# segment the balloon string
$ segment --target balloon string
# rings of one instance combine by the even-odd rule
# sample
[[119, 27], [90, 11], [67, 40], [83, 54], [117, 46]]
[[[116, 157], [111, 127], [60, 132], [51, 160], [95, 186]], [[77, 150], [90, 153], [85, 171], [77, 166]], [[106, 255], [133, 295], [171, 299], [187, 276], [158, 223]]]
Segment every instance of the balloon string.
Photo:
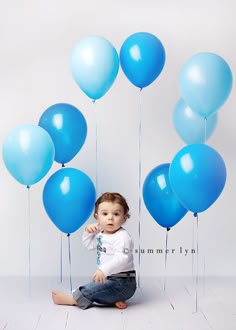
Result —
[[30, 198], [30, 186], [27, 185], [28, 195], [28, 268], [28, 283], [29, 295], [31, 298], [31, 215]]
[[[63, 255], [62, 257], [63, 251], [63, 245], [62, 238], [62, 234], [61, 232], [60, 243], [60, 281], [62, 284], [63, 272]], [[65, 168], [66, 167], [64, 163], [62, 163], [61, 166], [61, 168]]]
[[98, 119], [96, 105], [96, 100], [92, 100], [93, 104], [94, 104], [95, 120], [95, 185], [97, 193], [98, 196], [98, 122], [97, 117]]
[[207, 135], [207, 118], [205, 115], [204, 120], [204, 145], [206, 142], [207, 138], [206, 133]]
[[139, 157], [138, 176], [139, 193], [139, 197], [138, 208], [139, 212], [138, 231], [139, 248], [138, 251], [139, 251], [138, 258], [138, 278], [137, 283], [138, 289], [140, 286], [140, 277], [141, 257], [141, 173], [142, 169], [141, 158], [141, 152], [142, 132], [142, 93], [141, 95], [142, 89], [140, 89], [139, 98], [139, 127], [138, 132], [139, 136], [138, 140], [139, 146], [138, 144], [139, 151], [138, 149]]
[[[192, 247], [193, 251], [194, 249], [195, 243], [194, 245], [195, 237], [195, 222], [193, 222], [192, 233]], [[192, 277], [193, 279], [194, 271], [194, 253], [192, 253]]]
[[197, 258], [196, 273], [196, 290], [195, 307], [195, 312], [199, 311], [198, 310], [198, 262], [199, 252], [198, 235], [198, 213], [194, 213], [194, 217], [196, 217], [197, 223], [197, 228], [196, 239], [197, 243], [196, 241]]
[[60, 281], [62, 284], [62, 276], [63, 278], [62, 273], [62, 267], [63, 269], [62, 264], [62, 253], [63, 249], [62, 244], [63, 244], [62, 239], [62, 234], [61, 232], [60, 243]]
[[71, 255], [70, 240], [70, 235], [69, 233], [67, 234], [68, 240], [68, 250], [69, 264], [70, 280], [70, 290], [72, 293], [72, 283], [71, 268]]
[[164, 292], [166, 289], [166, 282], [167, 266], [167, 256], [168, 240], [168, 232], [170, 229], [171, 228], [167, 228], [166, 232], [166, 236], [165, 249], [165, 271], [164, 275], [165, 273], [164, 278]]

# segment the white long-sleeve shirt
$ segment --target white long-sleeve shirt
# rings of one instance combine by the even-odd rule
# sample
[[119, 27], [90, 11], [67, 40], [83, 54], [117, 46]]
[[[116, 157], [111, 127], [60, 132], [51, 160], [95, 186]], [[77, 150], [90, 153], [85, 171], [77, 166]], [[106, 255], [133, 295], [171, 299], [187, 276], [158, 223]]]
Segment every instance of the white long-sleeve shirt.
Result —
[[131, 238], [128, 232], [122, 227], [118, 231], [113, 234], [105, 234], [101, 232], [96, 234], [84, 232], [82, 238], [82, 242], [85, 247], [89, 250], [97, 249], [97, 265], [100, 270], [107, 276], [121, 272], [127, 271], [134, 270], [133, 251], [133, 243]]

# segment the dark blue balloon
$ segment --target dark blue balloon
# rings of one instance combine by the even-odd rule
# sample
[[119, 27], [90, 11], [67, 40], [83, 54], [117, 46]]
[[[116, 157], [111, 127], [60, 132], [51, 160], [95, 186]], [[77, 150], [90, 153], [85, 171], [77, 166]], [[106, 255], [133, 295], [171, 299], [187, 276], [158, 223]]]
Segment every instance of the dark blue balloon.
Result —
[[59, 163], [64, 164], [70, 161], [80, 150], [84, 144], [87, 136], [87, 124], [85, 119], [83, 115], [77, 108], [72, 105], [65, 103], [59, 103], [51, 106], [42, 114], [39, 121], [39, 125], [47, 131], [51, 137], [54, 143], [55, 149], [55, 161]]
[[182, 205], [173, 191], [170, 185], [169, 178], [169, 170], [170, 164], [166, 163], [158, 166], [151, 170], [151, 171], [147, 176], [144, 182], [143, 189], [143, 197], [145, 205], [147, 209], [156, 222], [161, 226], [166, 228], [170, 228], [176, 224], [184, 217], [188, 210]]
[[206, 144], [190, 144], [179, 151], [172, 160], [170, 167], [170, 182], [173, 189], [181, 203], [190, 211], [196, 213], [204, 211], [212, 205], [222, 192], [226, 181], [226, 169], [224, 161], [218, 152]]
[[62, 168], [53, 174], [47, 181], [44, 187], [43, 194], [43, 201], [44, 207], [49, 217], [58, 229], [65, 233], [70, 234], [74, 232], [82, 226], [92, 213], [94, 207], [96, 195], [94, 184], [88, 176], [80, 170], [73, 168]]
[[161, 42], [155, 35], [145, 32], [138, 32], [128, 37], [124, 42], [121, 47], [120, 52], [120, 61], [121, 67], [124, 73], [131, 83], [140, 88], [143, 88], [151, 84], [160, 74], [164, 66], [165, 62], [165, 50]]

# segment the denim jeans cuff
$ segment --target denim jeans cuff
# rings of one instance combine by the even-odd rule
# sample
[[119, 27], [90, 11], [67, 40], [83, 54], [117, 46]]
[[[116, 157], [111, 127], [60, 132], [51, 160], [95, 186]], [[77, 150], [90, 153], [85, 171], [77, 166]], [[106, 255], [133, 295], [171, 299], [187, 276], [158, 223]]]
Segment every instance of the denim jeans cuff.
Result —
[[82, 295], [81, 291], [78, 289], [73, 292], [73, 296], [74, 300], [78, 303], [78, 306], [82, 309], [87, 309], [92, 303], [92, 302]]

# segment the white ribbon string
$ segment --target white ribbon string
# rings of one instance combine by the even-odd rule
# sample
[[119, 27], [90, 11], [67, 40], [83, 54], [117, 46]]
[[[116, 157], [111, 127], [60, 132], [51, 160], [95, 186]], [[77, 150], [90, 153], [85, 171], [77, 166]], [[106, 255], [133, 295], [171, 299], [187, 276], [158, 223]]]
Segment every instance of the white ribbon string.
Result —
[[28, 195], [28, 283], [29, 295], [31, 298], [31, 211], [30, 194], [30, 186], [27, 185]]
[[70, 290], [72, 293], [72, 281], [71, 266], [71, 254], [70, 239], [70, 234], [67, 234], [68, 240], [68, 252], [69, 266], [69, 270], [70, 286]]
[[62, 273], [63, 265], [62, 267], [63, 263], [63, 255], [62, 257], [63, 251], [63, 245], [62, 238], [62, 234], [61, 232], [60, 239], [60, 281], [62, 284], [62, 277], [63, 277]]
[[141, 153], [142, 133], [142, 93], [141, 95], [142, 89], [140, 89], [139, 98], [139, 127], [138, 132], [139, 136], [138, 141], [139, 164], [138, 171], [138, 175], [139, 195], [139, 199], [138, 208], [139, 212], [138, 227], [138, 236], [139, 244], [138, 265], [138, 275], [137, 286], [140, 287], [140, 278], [141, 258], [141, 200], [142, 194], [141, 180], [142, 168]]
[[207, 137], [207, 117], [204, 117], [204, 145], [206, 143]]
[[164, 291], [166, 291], [166, 284], [167, 268], [167, 257], [168, 241], [168, 233], [170, 229], [171, 228], [167, 228], [166, 232], [166, 236], [165, 249], [165, 264], [164, 279]]
[[94, 111], [95, 123], [95, 184], [97, 195], [98, 197], [98, 119], [96, 105], [96, 100], [93, 100]]
[[196, 287], [195, 298], [195, 312], [199, 311], [198, 310], [198, 265], [199, 251], [198, 234], [198, 213], [194, 213], [194, 217], [196, 217], [197, 224], [196, 237], [196, 252], [197, 256], [196, 261], [196, 274], [195, 283], [196, 281], [195, 285]]

